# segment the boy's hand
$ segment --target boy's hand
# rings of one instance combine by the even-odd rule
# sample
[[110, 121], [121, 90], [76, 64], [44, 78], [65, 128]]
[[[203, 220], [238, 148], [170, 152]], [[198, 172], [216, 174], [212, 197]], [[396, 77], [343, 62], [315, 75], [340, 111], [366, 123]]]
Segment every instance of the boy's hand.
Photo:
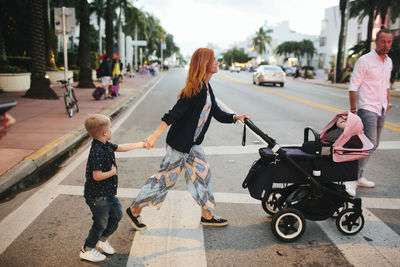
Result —
[[155, 143], [158, 140], [152, 135], [151, 135], [145, 139], [144, 140], [145, 144], [145, 148], [148, 149], [149, 149], [153, 148]]
[[117, 170], [115, 165], [113, 164], [111, 168], [111, 170], [113, 174], [114, 175], [112, 176], [117, 175]]

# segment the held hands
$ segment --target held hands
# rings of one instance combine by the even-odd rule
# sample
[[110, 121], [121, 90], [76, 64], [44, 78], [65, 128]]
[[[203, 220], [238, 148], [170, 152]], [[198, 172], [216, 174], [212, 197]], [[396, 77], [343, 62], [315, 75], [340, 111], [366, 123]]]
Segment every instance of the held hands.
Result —
[[243, 123], [244, 123], [244, 119], [248, 119], [251, 120], [250, 114], [249, 116], [246, 112], [245, 114], [241, 115], [234, 115], [234, 120], [239, 120]]
[[150, 135], [150, 136], [144, 139], [143, 141], [144, 145], [143, 147], [147, 149], [148, 150], [149, 150], [154, 147], [155, 142], [156, 144], [157, 139], [152, 135]]

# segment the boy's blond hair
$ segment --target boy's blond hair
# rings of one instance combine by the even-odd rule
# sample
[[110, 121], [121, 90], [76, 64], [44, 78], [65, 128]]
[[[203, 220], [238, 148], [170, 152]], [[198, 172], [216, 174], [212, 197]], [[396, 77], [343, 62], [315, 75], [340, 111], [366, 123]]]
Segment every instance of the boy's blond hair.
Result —
[[104, 128], [110, 125], [111, 125], [111, 123], [110, 118], [104, 115], [100, 114], [91, 114], [85, 121], [85, 127], [90, 136], [94, 138], [98, 136]]

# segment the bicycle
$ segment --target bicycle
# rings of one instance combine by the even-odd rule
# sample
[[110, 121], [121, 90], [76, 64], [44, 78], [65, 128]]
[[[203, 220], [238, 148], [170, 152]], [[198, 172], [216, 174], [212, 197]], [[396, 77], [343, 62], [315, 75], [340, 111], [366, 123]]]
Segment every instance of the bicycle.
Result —
[[77, 102], [78, 102], [76, 97], [74, 91], [73, 87], [70, 84], [70, 79], [72, 78], [68, 78], [68, 80], [58, 80], [57, 82], [61, 83], [63, 85], [64, 93], [64, 101], [67, 113], [70, 116], [68, 117], [72, 117], [74, 112], [73, 111], [73, 107], [77, 113], [78, 111], [79, 113], [79, 108]]

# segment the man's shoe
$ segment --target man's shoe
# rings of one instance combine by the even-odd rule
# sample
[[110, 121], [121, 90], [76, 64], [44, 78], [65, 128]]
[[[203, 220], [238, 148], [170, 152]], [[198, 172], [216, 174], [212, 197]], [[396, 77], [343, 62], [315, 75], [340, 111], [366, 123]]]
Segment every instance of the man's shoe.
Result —
[[94, 248], [88, 251], [85, 251], [85, 250], [83, 247], [80, 252], [80, 259], [81, 259], [93, 262], [100, 262], [105, 260], [106, 258], [106, 256], [101, 253]]
[[110, 245], [109, 241], [107, 240], [103, 242], [104, 241], [99, 240], [97, 244], [97, 247], [101, 249], [104, 253], [111, 255], [115, 253], [115, 252], [114, 248]]
[[375, 187], [375, 183], [371, 181], [368, 181], [366, 178], [362, 177], [357, 180], [357, 186], [371, 188]]
[[346, 182], [344, 183], [346, 188], [346, 191], [350, 196], [355, 197], [356, 195], [357, 182], [356, 181], [352, 181], [350, 182]]
[[201, 217], [201, 224], [205, 226], [224, 226], [228, 225], [228, 221], [217, 216], [213, 216], [212, 218], [208, 220], [203, 217]]
[[146, 225], [141, 222], [141, 218], [140, 216], [136, 217], [132, 215], [132, 213], [130, 209], [130, 207], [129, 206], [126, 210], [126, 212], [129, 218], [130, 223], [134, 229], [138, 231], [142, 231], [146, 229], [147, 227]]

